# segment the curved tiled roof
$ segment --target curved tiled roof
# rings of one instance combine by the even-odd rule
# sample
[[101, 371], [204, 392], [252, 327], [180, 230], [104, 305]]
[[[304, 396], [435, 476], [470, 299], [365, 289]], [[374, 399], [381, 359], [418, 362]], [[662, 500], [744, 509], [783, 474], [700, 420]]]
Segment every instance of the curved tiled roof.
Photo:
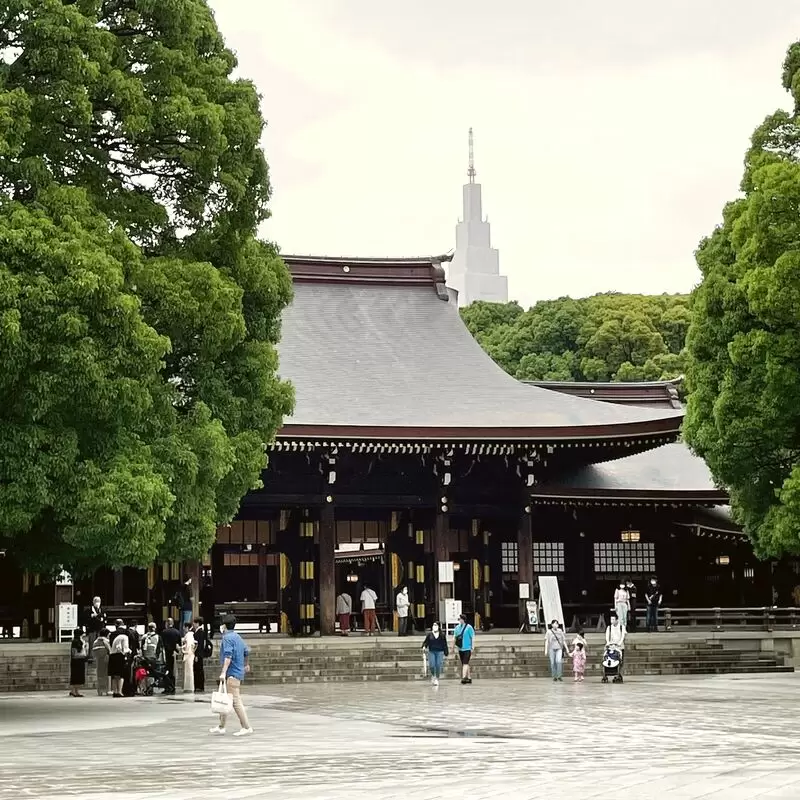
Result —
[[710, 471], [703, 459], [696, 455], [681, 441], [609, 462], [581, 467], [559, 481], [537, 487], [531, 495], [535, 498], [547, 499], [612, 498], [622, 499], [636, 497], [654, 499], [678, 498], [699, 503], [722, 504], [727, 501], [727, 494], [716, 486]]
[[377, 260], [337, 259], [285, 256], [295, 282], [293, 304], [284, 312], [282, 339], [279, 347], [281, 376], [290, 379], [296, 388], [296, 409], [279, 435], [347, 437], [534, 439], [606, 439], [653, 436], [664, 442], [677, 435], [682, 417], [680, 409], [651, 409], [617, 406], [525, 385], [508, 375], [487, 356], [462, 323], [453, 297], [444, 288], [440, 259]]

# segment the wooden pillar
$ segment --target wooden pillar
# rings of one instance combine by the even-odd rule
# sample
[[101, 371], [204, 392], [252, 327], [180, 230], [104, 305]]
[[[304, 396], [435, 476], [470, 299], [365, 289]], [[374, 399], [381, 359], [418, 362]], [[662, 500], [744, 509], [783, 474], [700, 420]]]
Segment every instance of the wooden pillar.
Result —
[[334, 510], [332, 504], [326, 503], [321, 509], [320, 514], [319, 537], [319, 568], [320, 632], [322, 636], [331, 636], [335, 634], [336, 575], [335, 566], [336, 532]]
[[434, 599], [434, 619], [438, 619], [440, 615], [440, 605], [441, 601], [448, 598], [452, 588], [445, 584], [440, 584], [438, 562], [450, 560], [448, 540], [449, 532], [449, 513], [437, 511], [434, 527], [433, 536], [434, 568], [434, 584], [435, 588]]
[[[532, 514], [526, 510], [521, 515], [518, 528], [518, 581], [520, 585], [529, 584], [529, 594], [532, 598], [533, 588], [532, 520]], [[519, 620], [521, 626], [527, 622], [527, 613], [525, 601], [520, 600], [519, 605]]]
[[124, 594], [123, 569], [115, 569], [113, 573], [113, 606], [122, 606], [124, 603]]

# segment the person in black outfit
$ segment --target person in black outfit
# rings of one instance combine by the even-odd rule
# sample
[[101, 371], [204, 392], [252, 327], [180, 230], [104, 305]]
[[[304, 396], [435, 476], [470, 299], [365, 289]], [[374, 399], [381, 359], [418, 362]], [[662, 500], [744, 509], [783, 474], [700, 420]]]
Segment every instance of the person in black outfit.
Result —
[[193, 665], [194, 681], [194, 693], [204, 693], [204, 660], [206, 656], [206, 649], [207, 637], [204, 628], [204, 621], [202, 617], [198, 617], [193, 624], [193, 630], [196, 642], [196, 646]]
[[140, 651], [140, 638], [134, 622], [131, 622], [125, 631], [128, 638], [130, 650], [130, 654], [126, 656], [125, 671], [123, 682], [122, 692], [124, 697], [133, 697], [136, 693], [136, 684], [134, 678], [134, 660]]
[[89, 655], [88, 660], [90, 664], [93, 659], [92, 650], [96, 639], [101, 631], [106, 628], [107, 620], [107, 615], [99, 596], [95, 596], [90, 606], [84, 611], [85, 625], [88, 635], [88, 639]]
[[174, 619], [168, 618], [165, 623], [165, 627], [161, 634], [165, 659], [165, 664], [167, 675], [165, 682], [164, 694], [175, 694], [175, 655], [181, 645], [181, 634], [174, 626]]

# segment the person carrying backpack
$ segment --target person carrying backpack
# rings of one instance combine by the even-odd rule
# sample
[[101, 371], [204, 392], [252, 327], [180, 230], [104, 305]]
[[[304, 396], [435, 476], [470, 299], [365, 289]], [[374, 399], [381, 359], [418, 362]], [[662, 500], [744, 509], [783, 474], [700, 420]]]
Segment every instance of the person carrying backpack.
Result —
[[461, 683], [465, 685], [472, 683], [470, 672], [470, 662], [472, 654], [474, 650], [474, 642], [475, 632], [473, 626], [467, 622], [465, 615], [461, 614], [459, 617], [459, 622], [454, 631], [454, 642], [462, 667], [462, 678]]

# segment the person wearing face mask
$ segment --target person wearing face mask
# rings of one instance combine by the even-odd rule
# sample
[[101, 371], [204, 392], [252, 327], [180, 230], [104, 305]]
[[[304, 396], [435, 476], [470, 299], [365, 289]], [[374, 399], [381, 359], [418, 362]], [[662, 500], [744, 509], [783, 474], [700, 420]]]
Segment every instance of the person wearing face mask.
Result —
[[659, 608], [662, 601], [662, 593], [659, 585], [656, 576], [652, 576], [645, 593], [645, 597], [647, 606], [646, 616], [647, 632], [658, 632], [658, 618]]
[[449, 654], [449, 650], [446, 637], [441, 631], [440, 624], [434, 621], [431, 632], [426, 637], [421, 648], [427, 652], [428, 662], [432, 677], [431, 682], [434, 687], [438, 687], [444, 664], [444, 660]]
[[624, 580], [621, 580], [614, 594], [614, 606], [617, 617], [623, 627], [627, 627], [627, 619], [629, 607], [629, 595]]
[[106, 610], [103, 608], [100, 596], [95, 596], [86, 613], [86, 626], [88, 634], [89, 662], [93, 660], [94, 643], [101, 631], [106, 628], [107, 618]]
[[396, 597], [396, 606], [398, 617], [398, 636], [406, 636], [408, 628], [408, 619], [410, 603], [408, 593], [408, 588], [404, 586]]

